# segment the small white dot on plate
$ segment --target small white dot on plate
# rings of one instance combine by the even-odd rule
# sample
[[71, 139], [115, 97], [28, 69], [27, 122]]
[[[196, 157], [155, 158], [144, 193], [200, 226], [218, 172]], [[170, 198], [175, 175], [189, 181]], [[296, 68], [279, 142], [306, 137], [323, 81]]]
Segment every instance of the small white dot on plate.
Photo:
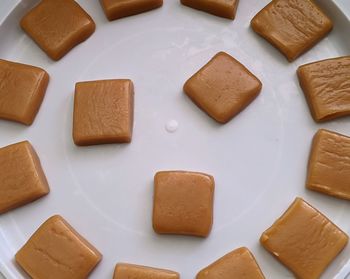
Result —
[[170, 133], [174, 133], [178, 128], [178, 122], [175, 120], [171, 120], [167, 122], [165, 126], [166, 131]]

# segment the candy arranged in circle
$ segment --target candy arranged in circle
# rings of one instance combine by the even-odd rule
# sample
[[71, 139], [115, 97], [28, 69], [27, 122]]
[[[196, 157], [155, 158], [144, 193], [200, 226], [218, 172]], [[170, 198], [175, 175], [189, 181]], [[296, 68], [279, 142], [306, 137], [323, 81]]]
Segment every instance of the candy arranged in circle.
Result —
[[179, 279], [180, 275], [176, 272], [169, 270], [143, 266], [131, 264], [122, 263], [118, 263], [115, 268], [113, 279], [143, 279], [147, 278], [158, 279]]

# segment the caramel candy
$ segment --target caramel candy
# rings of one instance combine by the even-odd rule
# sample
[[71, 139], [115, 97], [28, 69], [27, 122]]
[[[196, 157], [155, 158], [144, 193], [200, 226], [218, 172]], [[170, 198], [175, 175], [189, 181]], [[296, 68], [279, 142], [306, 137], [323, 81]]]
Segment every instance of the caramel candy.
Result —
[[126, 143], [131, 141], [133, 125], [133, 108], [134, 92], [132, 80], [122, 80], [105, 80], [82, 82], [77, 83], [75, 89], [74, 111], [73, 132], [73, 138], [76, 145], [89, 145], [111, 143]]
[[241, 247], [227, 254], [210, 265], [202, 270], [197, 274], [196, 279], [233, 279], [265, 279], [265, 278], [252, 253], [245, 247]]
[[317, 210], [300, 198], [297, 198], [284, 214], [267, 230], [263, 233], [260, 239], [261, 244], [273, 255], [294, 273], [297, 278], [304, 279], [318, 279], [326, 268], [343, 249], [346, 245], [348, 241], [348, 236]]
[[212, 227], [213, 215], [214, 177], [203, 173], [180, 171], [162, 171], [157, 173], [154, 178], [154, 196], [153, 219], [153, 227], [156, 232], [162, 234], [174, 234], [191, 235], [205, 237], [210, 233]]
[[91, 36], [95, 29], [95, 24], [91, 17], [82, 9], [76, 1], [72, 0], [43, 0], [22, 18], [20, 24], [23, 30], [45, 51], [48, 56], [54, 60], [58, 60], [68, 53], [71, 49]]
[[308, 102], [314, 120], [319, 122], [350, 114], [350, 56], [342, 57], [320, 61], [300, 66], [297, 72], [301, 86]]
[[116, 265], [113, 279], [149, 279], [147, 278], [154, 279], [179, 279], [180, 277], [178, 273], [173, 271], [163, 269], [153, 268], [144, 266], [122, 263], [120, 263]]
[[28, 141], [24, 141], [1, 148], [0, 149], [0, 214], [36, 200], [49, 193], [49, 187], [44, 173], [41, 166], [40, 161], [34, 149]]
[[49, 76], [46, 71], [40, 68], [28, 65], [8, 61], [0, 59], [0, 118], [18, 122], [28, 125], [32, 124], [43, 100], [49, 80]]
[[42, 224], [21, 249], [17, 253], [15, 257], [17, 263], [29, 274], [31, 278], [40, 279], [85, 279], [100, 261], [102, 256], [97, 250], [80, 235], [59, 215], [55, 215]]
[[292, 61], [315, 45], [319, 41], [331, 31], [333, 25], [332, 22], [312, 0], [273, 0], [252, 19], [251, 24], [252, 29], [264, 38], [283, 53], [289, 61]]
[[125, 17], [126, 17], [138, 14], [154, 9], [161, 7], [163, 4], [163, 0], [126, 0], [122, 1], [118, 0], [100, 0], [102, 6], [107, 17], [110, 21]]
[[333, 132], [321, 129], [316, 133], [314, 137], [308, 164], [308, 171], [306, 185], [308, 189], [313, 190], [337, 197], [350, 200], [350, 138], [346, 136]]
[[217, 16], [226, 18], [230, 19], [234, 19], [235, 17], [236, 12], [239, 0], [181, 0], [181, 3], [192, 8], [206, 12]]
[[203, 67], [196, 73], [185, 83], [184, 88], [185, 93], [191, 98], [194, 103], [214, 119], [220, 123], [226, 123], [252, 102], [261, 91], [262, 85], [260, 81], [240, 63], [228, 54], [223, 52], [219, 52]]

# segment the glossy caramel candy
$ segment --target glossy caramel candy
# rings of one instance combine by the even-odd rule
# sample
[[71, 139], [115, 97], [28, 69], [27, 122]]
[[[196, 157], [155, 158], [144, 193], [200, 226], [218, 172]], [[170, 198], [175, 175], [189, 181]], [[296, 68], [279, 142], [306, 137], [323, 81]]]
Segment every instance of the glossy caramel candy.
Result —
[[318, 7], [314, 1], [310, 0], [273, 0], [252, 19], [251, 24], [252, 29], [264, 38], [283, 53], [289, 61], [292, 61], [315, 45], [319, 41], [331, 31], [333, 25], [331, 19], [324, 14], [322, 10]]
[[348, 236], [317, 210], [300, 198], [297, 198], [284, 214], [267, 230], [261, 236], [260, 241], [264, 248], [272, 254], [277, 259], [294, 273], [297, 278], [304, 279], [318, 279], [327, 267], [342, 250], [346, 245], [348, 241]]
[[24, 16], [21, 21], [20, 24], [23, 30], [45, 51], [48, 56], [54, 60], [59, 60], [74, 47], [84, 41], [91, 36], [95, 29], [95, 24], [91, 17], [82, 9], [76, 1], [72, 0], [41, 0], [39, 4], [37, 5]]
[[168, 270], [149, 267], [131, 264], [121, 263], [120, 263], [116, 265], [113, 279], [146, 279], [150, 278], [151, 279], [179, 279], [180, 277], [178, 273], [173, 271]]
[[16, 261], [31, 278], [40, 279], [85, 279], [100, 261], [102, 256], [94, 247], [79, 234], [59, 215], [55, 215], [42, 224], [39, 228], [30, 238], [26, 243], [17, 253], [15, 257]]
[[34, 149], [28, 141], [24, 141], [1, 148], [0, 149], [0, 214], [38, 199], [49, 193], [49, 186], [41, 166], [40, 161]]
[[174, 234], [191, 235], [205, 237], [210, 233], [212, 227], [213, 217], [214, 179], [211, 175], [196, 172], [176, 171], [162, 171], [155, 174], [154, 182], [154, 196], [153, 219], [153, 227], [156, 232], [162, 234]]
[[324, 60], [300, 66], [297, 72], [301, 87], [303, 90], [312, 115], [315, 121], [320, 122], [350, 114], [350, 56], [342, 57]]
[[265, 278], [252, 253], [246, 247], [241, 247], [227, 254], [210, 265], [202, 270], [197, 274], [196, 279], [235, 279], [265, 279]]
[[76, 145], [89, 145], [111, 143], [126, 143], [130, 142], [132, 137], [133, 121], [134, 91], [132, 80], [121, 79], [119, 80], [105, 80], [82, 82], [76, 83], [74, 105], [73, 138]]
[[257, 97], [261, 90], [262, 86], [261, 82], [247, 69], [240, 63], [228, 54], [223, 52], [219, 52], [203, 67], [188, 80], [184, 86], [184, 92], [191, 98], [194, 103], [214, 119], [220, 123], [226, 123], [246, 107]]
[[230, 19], [234, 19], [235, 17], [236, 12], [239, 0], [181, 0], [182, 4], [192, 8], [206, 12], [217, 16], [226, 18]]
[[107, 17], [110, 21], [125, 17], [131, 16], [155, 9], [161, 7], [163, 4], [163, 0], [122, 0], [124, 1], [116, 0], [100, 0], [102, 6], [105, 13]]
[[35, 118], [45, 95], [49, 80], [49, 76], [46, 71], [40, 68], [28, 65], [8, 61], [0, 59], [0, 118], [18, 122], [27, 125], [31, 125]]
[[326, 130], [321, 129], [316, 133], [314, 137], [309, 159], [306, 186], [308, 189], [316, 191], [340, 198], [350, 200], [350, 138], [346, 136]]

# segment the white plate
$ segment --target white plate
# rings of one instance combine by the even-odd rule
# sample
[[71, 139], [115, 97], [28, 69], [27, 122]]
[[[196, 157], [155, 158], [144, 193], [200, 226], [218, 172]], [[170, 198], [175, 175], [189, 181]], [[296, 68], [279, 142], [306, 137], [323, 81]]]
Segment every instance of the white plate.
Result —
[[[43, 67], [49, 72], [51, 79], [44, 102], [34, 124], [30, 127], [0, 120], [0, 147], [26, 139], [32, 142], [40, 157], [51, 187], [51, 194], [38, 201], [0, 216], [0, 270], [9, 278], [22, 278], [23, 274], [15, 265], [13, 256], [40, 224], [53, 214], [61, 214], [83, 235], [103, 253], [103, 259], [90, 278], [111, 278], [115, 263], [120, 261], [172, 269], [181, 273], [182, 278], [193, 278], [199, 270], [231, 250], [244, 245], [252, 250], [267, 278], [277, 279], [292, 278], [291, 274], [258, 244], [258, 240], [261, 233], [273, 223], [297, 196], [303, 197], [350, 234], [350, 206], [348, 202], [305, 190], [304, 186], [307, 161], [312, 135], [322, 127], [350, 135], [350, 120], [346, 118], [319, 125], [313, 122], [295, 74], [298, 65], [317, 60], [348, 54], [350, 50], [349, 21], [331, 0], [319, 1], [336, 23], [332, 33], [315, 47], [293, 63], [288, 63], [282, 55], [249, 28], [249, 21], [269, 0], [248, 0], [240, 2], [237, 17], [233, 22], [182, 6], [176, 1], [166, 1], [161, 9], [112, 22], [107, 21], [98, 1], [78, 1], [96, 21], [97, 29], [91, 38], [74, 49], [59, 62], [52, 62], [19, 28], [18, 21], [35, 1], [23, 0], [8, 16], [0, 27], [0, 57]], [[161, 236], [154, 233], [151, 226], [152, 184], [154, 172], [166, 169], [181, 169], [208, 172], [216, 177], [214, 228], [208, 239], [180, 236]], [[76, 147], [71, 138], [74, 82], [107, 78], [131, 78], [135, 84], [135, 121], [133, 142], [128, 145], [110, 145], [87, 147]], [[220, 50], [228, 52], [243, 63], [263, 81], [263, 89], [260, 96], [243, 112], [226, 125], [219, 125], [197, 108], [182, 92], [182, 83]], [[345, 265], [349, 262], [350, 245], [328, 269], [322, 278], [344, 278], [347, 272]], [[167, 133], [165, 126], [171, 119], [180, 123], [176, 133]]]

